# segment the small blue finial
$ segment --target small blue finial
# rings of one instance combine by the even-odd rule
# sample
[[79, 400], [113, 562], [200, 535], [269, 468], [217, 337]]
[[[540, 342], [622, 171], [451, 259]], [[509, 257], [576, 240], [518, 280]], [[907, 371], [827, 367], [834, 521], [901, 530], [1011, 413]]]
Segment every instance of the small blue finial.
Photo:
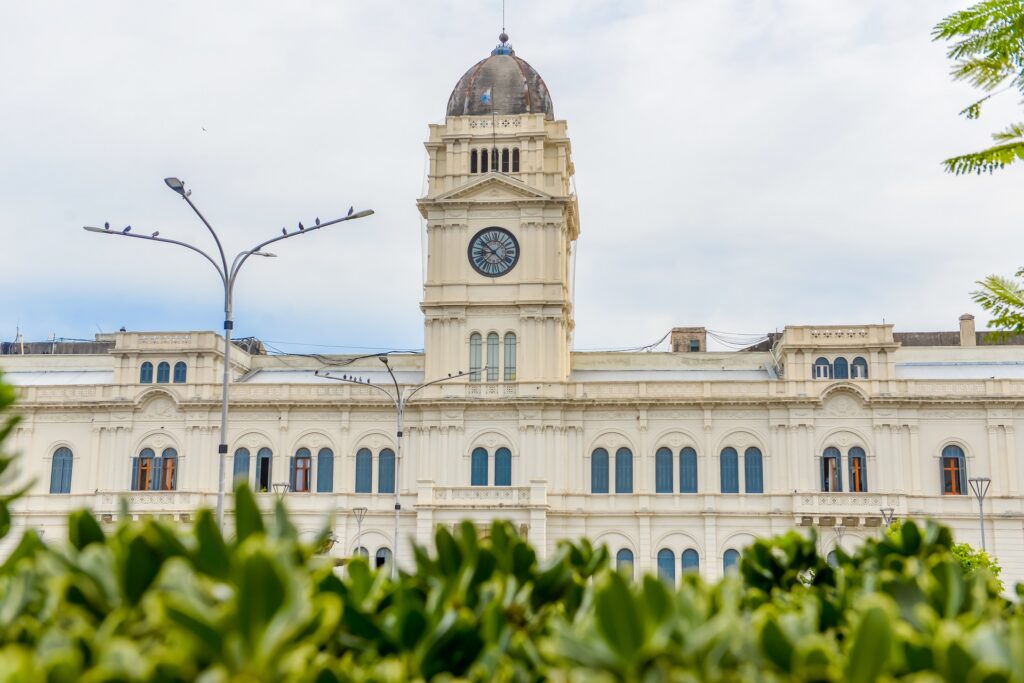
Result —
[[512, 55], [514, 52], [510, 44], [508, 43], [509, 37], [505, 31], [503, 30], [499, 37], [499, 44], [492, 50], [491, 55]]

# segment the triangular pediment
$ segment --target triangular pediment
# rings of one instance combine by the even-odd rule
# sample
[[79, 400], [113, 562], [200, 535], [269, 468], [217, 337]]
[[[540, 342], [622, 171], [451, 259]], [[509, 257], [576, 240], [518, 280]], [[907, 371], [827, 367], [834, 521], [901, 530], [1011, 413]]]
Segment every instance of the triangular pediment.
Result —
[[438, 196], [427, 199], [431, 201], [455, 201], [496, 202], [512, 200], [531, 200], [548, 201], [554, 199], [552, 195], [539, 191], [516, 179], [500, 174], [488, 174]]

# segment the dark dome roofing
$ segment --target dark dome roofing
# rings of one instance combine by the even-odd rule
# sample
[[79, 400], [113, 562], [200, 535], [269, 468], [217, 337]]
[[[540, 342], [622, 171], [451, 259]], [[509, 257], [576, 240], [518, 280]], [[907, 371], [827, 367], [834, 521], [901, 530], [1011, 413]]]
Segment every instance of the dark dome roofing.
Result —
[[447, 116], [469, 116], [492, 115], [492, 104], [484, 101], [483, 96], [490, 89], [494, 114], [544, 113], [546, 119], [554, 120], [553, 104], [547, 87], [540, 75], [525, 61], [518, 57], [507, 43], [507, 36], [503, 34], [501, 43], [492, 51], [490, 56], [475, 64], [458, 81], [448, 101]]

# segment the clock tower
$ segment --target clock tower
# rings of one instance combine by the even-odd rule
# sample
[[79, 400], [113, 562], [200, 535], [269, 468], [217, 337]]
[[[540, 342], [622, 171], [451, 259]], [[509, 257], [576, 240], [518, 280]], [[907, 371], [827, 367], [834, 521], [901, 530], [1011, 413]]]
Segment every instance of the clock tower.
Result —
[[449, 98], [445, 123], [431, 125], [426, 148], [429, 156], [428, 191], [417, 203], [426, 223], [428, 256], [422, 308], [425, 319], [425, 380], [433, 380], [461, 370], [475, 371], [470, 380], [489, 386], [487, 393], [511, 395], [518, 382], [566, 382], [570, 369], [570, 352], [573, 328], [572, 251], [579, 234], [578, 204], [572, 190], [573, 166], [566, 122], [556, 119], [547, 86], [536, 71], [514, 53], [504, 32], [496, 49], [462, 75]]

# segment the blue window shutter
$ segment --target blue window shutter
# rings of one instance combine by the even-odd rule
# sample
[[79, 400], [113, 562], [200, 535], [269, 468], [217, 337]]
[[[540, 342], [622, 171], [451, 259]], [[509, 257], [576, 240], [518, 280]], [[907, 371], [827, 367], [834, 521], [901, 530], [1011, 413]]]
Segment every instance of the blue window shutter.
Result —
[[386, 448], [379, 453], [378, 462], [378, 493], [395, 493], [395, 474], [396, 456], [393, 450]]
[[675, 556], [672, 550], [664, 548], [657, 553], [657, 566], [658, 576], [664, 581], [671, 586], [675, 586]]
[[734, 573], [738, 570], [740, 558], [739, 552], [734, 549], [727, 549], [723, 556], [723, 567], [726, 574]]
[[512, 455], [509, 449], [502, 447], [497, 450], [495, 454], [495, 467], [494, 486], [511, 486]]
[[616, 493], [633, 493], [633, 456], [630, 449], [624, 447], [618, 449], [616, 453], [616, 480], [615, 489]]
[[616, 567], [617, 571], [625, 573], [631, 578], [632, 578], [634, 571], [634, 556], [631, 550], [624, 548], [618, 551], [616, 555]]
[[696, 451], [693, 448], [687, 447], [680, 452], [680, 492], [685, 493], [697, 493], [698, 489], [698, 480], [697, 457]]
[[169, 488], [166, 490], [177, 490], [176, 484], [178, 471], [178, 463], [177, 450], [170, 448], [163, 450], [161, 461], [163, 461], [165, 470], [170, 466], [170, 475]]
[[244, 448], [240, 448], [235, 451], [233, 466], [233, 481], [236, 486], [239, 482], [248, 482], [249, 464], [250, 455], [248, 449]]
[[131, 490], [138, 490], [138, 481], [139, 461], [139, 457], [133, 457], [132, 459], [131, 487], [130, 485]]
[[174, 365], [173, 380], [174, 383], [186, 383], [187, 369], [186, 363], [179, 361]]
[[356, 472], [355, 493], [372, 493], [372, 454], [368, 449], [364, 448], [358, 451], [356, 457]]
[[152, 363], [147, 361], [140, 366], [140, 383], [153, 383], [153, 367]]
[[656, 450], [655, 461], [655, 475], [656, 493], [673, 493], [673, 456], [672, 451], [668, 448], [663, 447]]
[[332, 450], [328, 448], [323, 448], [319, 450], [317, 458], [317, 492], [333, 492], [333, 473], [334, 455]]
[[51, 464], [51, 470], [50, 493], [59, 493], [62, 480], [63, 461], [60, 457], [60, 449], [58, 449], [57, 453], [53, 456]]
[[738, 455], [735, 449], [728, 447], [722, 450], [720, 458], [721, 493], [738, 493]]
[[488, 452], [483, 448], [478, 447], [474, 449], [471, 455], [471, 486], [487, 486], [488, 482]]
[[166, 362], [160, 362], [157, 368], [157, 383], [168, 383], [170, 380], [170, 365]]
[[849, 379], [848, 364], [846, 358], [841, 357], [837, 357], [833, 363], [833, 375], [834, 379]]
[[154, 457], [152, 460], [152, 472], [150, 490], [162, 490], [163, 457]]
[[63, 475], [61, 490], [62, 493], [70, 493], [73, 465], [73, 457], [72, 452], [68, 451], [64, 460]]
[[295, 463], [295, 457], [290, 455], [289, 460], [289, 491], [294, 491], [295, 489], [296, 472]]
[[606, 450], [602, 448], [598, 448], [593, 451], [591, 461], [591, 493], [609, 493], [609, 457]]
[[753, 447], [748, 447], [744, 454], [745, 482], [745, 492], [758, 494], [763, 493], [763, 458], [760, 449]]
[[695, 572], [699, 572], [699, 555], [697, 551], [693, 549], [686, 549], [682, 555], [682, 569], [683, 573]]

